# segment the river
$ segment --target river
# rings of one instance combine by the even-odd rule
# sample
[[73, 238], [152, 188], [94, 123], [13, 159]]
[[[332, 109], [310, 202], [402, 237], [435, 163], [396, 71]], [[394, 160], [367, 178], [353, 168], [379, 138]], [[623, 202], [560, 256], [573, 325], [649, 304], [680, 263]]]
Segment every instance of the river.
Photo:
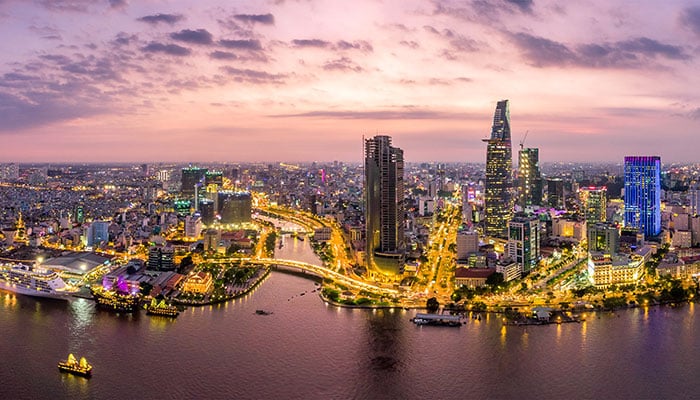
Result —
[[[614, 313], [589, 314], [585, 323], [522, 327], [503, 327], [499, 315], [487, 315], [481, 321], [470, 319], [460, 328], [416, 326], [409, 322], [415, 311], [341, 309], [324, 304], [317, 295], [315, 283], [300, 277], [274, 272], [248, 296], [221, 305], [187, 309], [175, 320], [144, 315], [122, 316], [96, 310], [92, 301], [80, 299], [62, 303], [0, 293], [0, 399], [415, 399], [498, 399], [502, 398], [587, 399], [624, 399], [695, 398], [700, 396], [700, 380], [695, 376], [700, 367], [700, 322], [696, 317], [696, 307], [635, 309]], [[55, 364], [70, 353], [86, 357], [94, 366], [94, 376], [90, 380], [60, 373]], [[296, 248], [287, 240], [283, 257], [296, 257], [308, 251], [308, 240]], [[256, 308], [274, 312], [269, 316], [255, 315]]]

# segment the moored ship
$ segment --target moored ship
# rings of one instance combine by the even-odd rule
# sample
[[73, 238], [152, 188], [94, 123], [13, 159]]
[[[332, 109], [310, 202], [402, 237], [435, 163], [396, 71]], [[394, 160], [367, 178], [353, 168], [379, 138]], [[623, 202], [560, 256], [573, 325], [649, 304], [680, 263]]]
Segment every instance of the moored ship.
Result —
[[66, 372], [81, 376], [87, 377], [91, 377], [93, 367], [87, 361], [85, 357], [81, 357], [79, 361], [75, 358], [73, 354], [69, 354], [68, 359], [64, 361], [60, 361], [58, 364], [59, 371]]
[[153, 299], [150, 304], [146, 305], [146, 314], [151, 315], [173, 317], [173, 318], [178, 316], [180, 312], [176, 306], [166, 304], [165, 300], [161, 300], [159, 304], [156, 300], [157, 299]]
[[91, 288], [92, 295], [99, 307], [110, 311], [119, 312], [134, 312], [138, 307], [141, 297], [140, 288], [138, 282], [131, 282], [126, 280], [120, 276], [114, 281], [107, 277], [104, 278], [102, 286], [96, 285]]
[[17, 294], [21, 294], [31, 296], [65, 300], [69, 299], [73, 292], [65, 282], [60, 278], [56, 272], [42, 268], [34, 267], [22, 264], [7, 266], [0, 266], [0, 288]]

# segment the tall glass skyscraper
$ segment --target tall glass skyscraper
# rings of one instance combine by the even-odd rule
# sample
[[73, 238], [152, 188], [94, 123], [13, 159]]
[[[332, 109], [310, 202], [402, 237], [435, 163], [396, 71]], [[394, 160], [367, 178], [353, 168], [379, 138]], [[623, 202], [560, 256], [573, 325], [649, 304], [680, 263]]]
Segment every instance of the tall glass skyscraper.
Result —
[[584, 214], [587, 224], [591, 225], [600, 222], [606, 222], [607, 194], [607, 187], [597, 187], [591, 186], [589, 187], [584, 187], [579, 189], [579, 194]]
[[382, 135], [365, 140], [365, 185], [367, 260], [368, 267], [373, 267], [385, 275], [394, 275], [402, 273], [405, 249], [404, 232], [404, 186], [403, 175], [404, 167], [402, 150], [391, 145], [391, 137]]
[[507, 238], [507, 226], [513, 214], [512, 154], [511, 145], [511, 134], [509, 108], [508, 100], [498, 101], [495, 111], [490, 139], [484, 140], [487, 144], [485, 191], [485, 235]]
[[632, 227], [640, 230], [646, 236], [657, 236], [661, 230], [660, 201], [660, 156], [626, 156], [624, 160], [624, 200], [625, 204], [624, 221], [626, 227]]
[[542, 182], [539, 165], [539, 152], [537, 148], [521, 148], [519, 152], [518, 180], [519, 186], [519, 206], [524, 207], [532, 205], [541, 205], [542, 201]]

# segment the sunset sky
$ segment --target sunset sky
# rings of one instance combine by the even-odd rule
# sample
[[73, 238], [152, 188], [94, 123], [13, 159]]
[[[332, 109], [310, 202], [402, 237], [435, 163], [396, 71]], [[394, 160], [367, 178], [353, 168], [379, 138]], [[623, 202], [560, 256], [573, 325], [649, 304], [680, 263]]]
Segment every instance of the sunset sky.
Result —
[[624, 154], [659, 154], [665, 162], [699, 160], [700, 145], [700, 4], [696, 1], [596, 1], [484, 0], [460, 1], [374, 0], [178, 1], [154, 0], [0, 0], [0, 162], [21, 161], [361, 161], [361, 138], [379, 133], [390, 135], [409, 161], [482, 162], [496, 101], [510, 98], [514, 148], [529, 129], [526, 146], [539, 148], [542, 161], [622, 161]]

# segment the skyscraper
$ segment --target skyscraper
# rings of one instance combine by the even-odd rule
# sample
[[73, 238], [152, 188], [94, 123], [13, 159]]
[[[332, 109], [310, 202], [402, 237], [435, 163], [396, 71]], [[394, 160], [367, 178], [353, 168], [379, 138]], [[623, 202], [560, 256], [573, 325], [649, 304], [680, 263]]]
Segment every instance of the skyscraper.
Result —
[[379, 135], [365, 140], [364, 144], [365, 172], [366, 235], [367, 244], [366, 249], [368, 267], [374, 267], [380, 272], [386, 275], [395, 275], [402, 272], [405, 247], [404, 236], [404, 211], [403, 150], [391, 146], [391, 137]]
[[547, 180], [547, 203], [549, 207], [559, 210], [563, 210], [567, 207], [565, 205], [564, 182], [561, 178], [551, 178]]
[[534, 205], [541, 205], [542, 199], [542, 183], [539, 166], [538, 148], [521, 148], [519, 152], [519, 164], [518, 168], [519, 188], [519, 206], [524, 207]]
[[635, 228], [643, 232], [645, 236], [657, 236], [661, 230], [660, 199], [660, 156], [627, 156], [624, 160], [624, 201], [625, 205], [624, 218], [625, 226]]
[[582, 188], [579, 191], [584, 216], [588, 225], [606, 221], [607, 195], [607, 187], [597, 187], [591, 186]]
[[508, 239], [507, 250], [508, 256], [520, 266], [523, 275], [527, 275], [532, 269], [536, 267], [540, 257], [540, 238], [539, 221], [538, 217], [519, 213], [508, 223]]
[[490, 139], [484, 139], [487, 144], [485, 191], [485, 235], [506, 238], [507, 222], [511, 219], [513, 207], [512, 164], [511, 133], [508, 100], [498, 101], [495, 111]]
[[695, 183], [690, 186], [688, 193], [690, 209], [689, 211], [692, 217], [693, 216], [700, 214], [700, 183]]
[[182, 168], [181, 183], [181, 191], [183, 195], [189, 196], [193, 196], [195, 193], [195, 186], [201, 183], [207, 173], [207, 169], [205, 169], [194, 167]]

